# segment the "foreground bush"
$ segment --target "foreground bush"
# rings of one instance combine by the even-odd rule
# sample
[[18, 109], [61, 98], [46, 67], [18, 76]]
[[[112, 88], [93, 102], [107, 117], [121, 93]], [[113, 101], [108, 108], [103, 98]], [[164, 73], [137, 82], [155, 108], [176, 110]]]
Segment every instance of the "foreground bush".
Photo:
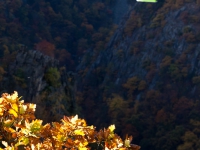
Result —
[[94, 126], [87, 126], [85, 119], [79, 119], [77, 115], [76, 116], [68, 117], [64, 116], [61, 122], [54, 122], [50, 124], [49, 123], [44, 125], [41, 123], [44, 121], [35, 118], [34, 114], [36, 106], [35, 104], [28, 103], [24, 103], [24, 100], [20, 100], [17, 92], [13, 92], [15, 93], [11, 95], [4, 93], [0, 99], [0, 139], [2, 144], [0, 150], [4, 149], [7, 150], [19, 150], [23, 149], [30, 150], [62, 150], [60, 149], [85, 150], [92, 148], [88, 146], [92, 143], [95, 143], [104, 149], [121, 150], [126, 150], [130, 149], [135, 150], [139, 150], [140, 147], [131, 143], [132, 137], [127, 136], [125, 140], [122, 140], [118, 135], [114, 133], [115, 126], [113, 124], [106, 129], [101, 130], [97, 132]]

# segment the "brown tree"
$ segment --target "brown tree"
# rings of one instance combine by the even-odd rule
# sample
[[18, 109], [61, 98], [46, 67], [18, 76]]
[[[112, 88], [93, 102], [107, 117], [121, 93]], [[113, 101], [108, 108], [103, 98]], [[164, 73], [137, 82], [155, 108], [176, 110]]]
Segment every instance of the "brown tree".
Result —
[[46, 55], [51, 56], [49, 57], [54, 57], [54, 54], [55, 48], [54, 44], [51, 43], [45, 40], [42, 40], [42, 41], [36, 44], [35, 45], [35, 49], [40, 51]]

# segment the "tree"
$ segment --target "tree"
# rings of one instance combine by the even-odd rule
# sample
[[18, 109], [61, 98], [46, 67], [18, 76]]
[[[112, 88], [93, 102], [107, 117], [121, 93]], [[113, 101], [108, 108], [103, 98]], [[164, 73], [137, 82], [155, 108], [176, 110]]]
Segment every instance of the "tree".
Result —
[[142, 26], [142, 21], [141, 17], [137, 14], [135, 13], [137, 12], [132, 12], [129, 19], [128, 20], [124, 29], [124, 30], [125, 35], [131, 36], [133, 31], [137, 28]]
[[131, 98], [134, 91], [137, 90], [139, 82], [139, 78], [136, 76], [134, 76], [130, 78], [129, 77], [126, 83], [122, 85], [122, 86], [128, 90], [128, 96]]
[[60, 81], [59, 83], [60, 78], [60, 74], [58, 70], [56, 69], [58, 68], [49, 68], [45, 74], [45, 78], [46, 80], [51, 86], [56, 87], [60, 86]]
[[191, 119], [190, 122], [191, 127], [192, 127], [191, 129], [186, 131], [184, 135], [182, 137], [183, 144], [179, 145], [177, 149], [178, 150], [189, 150], [187, 149], [194, 150], [199, 150], [200, 148], [200, 139], [199, 141], [200, 135], [199, 137], [200, 133], [200, 122], [199, 120], [195, 120]]
[[54, 54], [55, 48], [54, 44], [51, 43], [45, 40], [42, 40], [42, 41], [38, 43], [35, 45], [35, 49], [40, 51], [46, 55], [53, 57], [54, 57]]
[[49, 123], [42, 125], [43, 121], [35, 118], [34, 113], [36, 108], [35, 104], [28, 103], [24, 103], [24, 100], [20, 100], [16, 91], [14, 94], [10, 95], [8, 93], [4, 93], [0, 99], [0, 118], [1, 116], [0, 124], [0, 140], [2, 144], [0, 147], [0, 150], [24, 149], [29, 150], [42, 149], [49, 150], [56, 149], [54, 150], [70, 149], [74, 149], [85, 150], [90, 149], [89, 144], [92, 143], [97, 143], [103, 146], [103, 148], [108, 150], [110, 149], [129, 150], [127, 149], [135, 150], [139, 150], [140, 147], [131, 143], [132, 139], [132, 136], [126, 136], [124, 142], [118, 135], [114, 133], [115, 125], [110, 125], [107, 129], [105, 128], [98, 132], [93, 125], [89, 126], [85, 123], [87, 122], [83, 119], [79, 119], [78, 115], [69, 117], [65, 116], [61, 120], [61, 122], [57, 122]]

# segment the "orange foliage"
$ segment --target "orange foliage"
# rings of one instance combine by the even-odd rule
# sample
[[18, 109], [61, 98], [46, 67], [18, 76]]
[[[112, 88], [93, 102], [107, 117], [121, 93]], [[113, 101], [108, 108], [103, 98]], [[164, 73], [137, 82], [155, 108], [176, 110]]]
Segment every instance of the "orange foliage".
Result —
[[137, 76], [133, 76], [131, 79], [130, 77], [124, 85], [123, 83], [123, 87], [127, 89], [132, 91], [132, 92], [137, 89], [137, 87], [139, 80]]
[[183, 37], [187, 40], [186, 41], [190, 43], [191, 41], [191, 43], [196, 42], [196, 36], [191, 32], [187, 33], [184, 33]]
[[24, 103], [24, 100], [19, 100], [17, 91], [15, 93], [11, 95], [4, 93], [0, 99], [0, 114], [1, 118], [0, 123], [0, 140], [3, 145], [3, 148], [1, 144], [0, 150], [14, 150], [14, 149], [18, 150], [20, 146], [20, 148], [28, 150], [42, 149], [49, 150], [55, 149], [56, 150], [69, 149], [73, 149], [86, 150], [90, 149], [89, 144], [92, 143], [100, 143], [104, 149], [110, 150], [114, 149], [125, 150], [139, 150], [140, 146], [135, 145], [131, 144], [132, 136], [126, 136], [125, 140], [122, 140], [118, 135], [114, 133], [115, 125], [111, 125], [107, 128], [99, 131], [95, 131], [95, 127], [93, 125], [89, 126], [85, 123], [87, 122], [83, 119], [79, 119], [78, 115], [70, 117], [64, 116], [60, 123], [58, 122], [48, 123], [44, 125], [42, 120], [36, 119], [34, 113], [36, 108], [35, 104], [28, 103]]
[[53, 57], [54, 57], [54, 54], [55, 48], [54, 44], [51, 43], [45, 40], [42, 40], [42, 41], [36, 44], [35, 45], [35, 49], [40, 51], [46, 55]]
[[67, 50], [63, 49], [59, 50], [57, 50], [56, 53], [56, 58], [59, 60], [60, 64], [67, 64], [69, 66], [74, 64], [74, 62], [71, 57], [71, 55]]
[[173, 107], [174, 112], [179, 113], [177, 114], [181, 113], [180, 114], [184, 112], [186, 112], [186, 110], [190, 109], [193, 105], [193, 104], [192, 100], [189, 99], [185, 97], [182, 97], [176, 101]]
[[167, 55], [168, 56], [165, 56], [162, 60], [161, 64], [160, 65], [161, 68], [168, 66], [171, 64], [172, 58], [171, 57]]
[[142, 20], [140, 16], [134, 12], [132, 12], [128, 21], [127, 22], [126, 27], [125, 25], [124, 31], [125, 35], [131, 36], [133, 31], [138, 27], [141, 27], [142, 25]]
[[81, 26], [84, 27], [85, 27], [87, 34], [91, 34], [93, 31], [94, 30], [93, 25], [85, 23], [82, 23]]
[[151, 26], [152, 28], [161, 26], [161, 22], [162, 23], [163, 27], [165, 23], [163, 22], [165, 18], [165, 14], [164, 13], [160, 13], [158, 14], [157, 14], [155, 18], [153, 20], [151, 24]]

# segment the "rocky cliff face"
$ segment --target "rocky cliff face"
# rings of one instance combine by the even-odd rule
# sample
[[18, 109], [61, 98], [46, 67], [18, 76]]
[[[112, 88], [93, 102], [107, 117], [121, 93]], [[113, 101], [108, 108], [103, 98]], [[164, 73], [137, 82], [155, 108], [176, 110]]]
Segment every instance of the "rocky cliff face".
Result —
[[11, 90], [16, 89], [21, 94], [23, 95], [26, 100], [31, 101], [35, 98], [34, 97], [38, 96], [41, 91], [44, 90], [47, 85], [47, 83], [44, 78], [44, 75], [47, 69], [51, 67], [58, 67], [58, 61], [55, 60], [49, 57], [44, 55], [38, 51], [34, 51], [28, 50], [26, 51], [21, 51], [17, 53], [15, 61], [9, 65], [9, 72], [8, 72], [10, 76], [20, 77], [23, 76], [24, 80], [24, 87], [28, 89], [24, 91], [22, 85], [23, 83], [19, 84], [15, 84], [16, 87], [12, 87], [14, 88]]
[[[165, 24], [161, 27], [153, 27], [155, 23], [156, 17], [158, 17], [160, 13], [155, 13], [151, 21], [141, 27], [136, 29], [129, 37], [124, 34], [124, 29], [126, 28], [128, 20], [131, 18], [131, 13], [136, 10], [133, 8], [121, 23], [113, 36], [110, 41], [105, 51], [101, 52], [95, 61], [88, 67], [88, 71], [85, 75], [85, 79], [92, 79], [89, 77], [93, 74], [92, 72], [99, 67], [103, 68], [109, 71], [104, 73], [100, 84], [104, 85], [111, 81], [114, 85], [114, 89], [126, 82], [127, 79], [134, 76], [138, 76], [143, 79], [145, 79], [149, 72], [148, 67], [152, 62], [154, 65], [154, 72], [151, 76], [151, 80], [149, 80], [149, 88], [154, 88], [156, 84], [155, 83], [159, 77], [159, 72], [158, 72], [161, 67], [164, 60], [163, 59], [166, 55], [173, 58], [179, 58], [183, 54], [187, 53], [186, 51], [191, 45], [195, 46], [192, 49], [193, 53], [188, 54], [186, 59], [188, 60], [187, 63], [190, 67], [188, 73], [193, 72], [195, 68], [195, 64], [198, 64], [197, 59], [199, 52], [198, 48], [199, 44], [192, 41], [188, 38], [186, 32], [189, 32], [191, 35], [198, 31], [198, 27], [191, 23], [184, 23], [181, 18], [181, 14], [185, 12], [191, 12], [191, 14], [196, 14], [199, 10], [195, 6], [195, 4], [188, 4], [183, 6], [176, 10], [171, 11], [164, 16], [165, 20]], [[83, 66], [86, 66], [83, 61], [78, 68], [78, 70], [81, 70]], [[198, 72], [197, 70], [194, 72]]]
[[113, 8], [114, 18], [114, 22], [115, 24], [119, 24], [120, 23], [122, 18], [129, 12], [133, 5], [128, 4], [128, 2], [123, 0], [116, 0], [114, 5]]
[[[200, 36], [199, 23], [199, 16], [197, 15], [200, 11], [195, 2], [191, 2], [183, 4], [171, 4], [167, 1], [166, 3], [150, 4], [142, 4], [136, 3], [133, 8], [119, 25], [118, 28], [108, 44], [106, 49], [102, 51], [94, 61], [85, 63], [86, 57], [83, 60], [77, 69], [79, 73], [78, 90], [81, 91], [84, 98], [84, 103], [87, 103], [87, 100], [94, 99], [94, 104], [85, 104], [85, 109], [91, 110], [94, 114], [86, 113], [89, 117], [88, 120], [92, 120], [96, 119], [99, 126], [102, 121], [109, 121], [103, 116], [107, 116], [117, 110], [109, 110], [108, 102], [110, 97], [112, 99], [112, 93], [119, 95], [126, 100], [132, 102], [129, 106], [132, 115], [131, 115], [126, 118], [137, 117], [142, 120], [144, 118], [133, 115], [134, 110], [133, 106], [137, 100], [144, 102], [143, 111], [150, 110], [151, 107], [156, 106], [158, 110], [170, 103], [169, 101], [175, 97], [178, 99], [181, 97], [185, 97], [194, 99], [199, 97], [199, 80], [195, 80], [199, 77], [199, 61], [200, 53], [199, 46]], [[146, 114], [142, 114], [141, 116], [145, 115], [154, 120], [156, 112], [154, 108]], [[160, 100], [157, 105], [155, 98], [157, 93], [160, 93], [162, 98], [157, 98]], [[89, 51], [87, 56], [93, 57], [93, 52]], [[118, 126], [122, 127], [123, 122], [118, 121]], [[122, 112], [119, 117], [125, 118], [125, 116]], [[182, 118], [180, 115], [176, 121], [179, 122]], [[150, 105], [149, 99], [152, 95], [152, 100]], [[157, 9], [152, 12], [151, 9], [153, 7]], [[144, 127], [143, 129], [148, 128], [148, 124]], [[163, 101], [163, 107], [159, 102]], [[104, 112], [100, 115], [99, 110]], [[110, 119], [114, 116], [110, 115]], [[136, 127], [136, 123], [132, 125]], [[140, 16], [142, 12], [143, 17]], [[113, 121], [115, 124], [116, 120]]]
[[[1, 92], [7, 92], [11, 93], [14, 91], [18, 91], [19, 95], [22, 96], [26, 103], [27, 102], [36, 103], [37, 105], [36, 115], [40, 118], [47, 122], [51, 121], [58, 120], [64, 115], [72, 115], [75, 111], [75, 105], [74, 92], [73, 73], [67, 73], [65, 69], [59, 69], [59, 62], [51, 57], [44, 55], [38, 51], [32, 50], [20, 50], [15, 56], [14, 61], [10, 62], [7, 68], [7, 72], [1, 84]], [[6, 91], [7, 88], [10, 91]]]

